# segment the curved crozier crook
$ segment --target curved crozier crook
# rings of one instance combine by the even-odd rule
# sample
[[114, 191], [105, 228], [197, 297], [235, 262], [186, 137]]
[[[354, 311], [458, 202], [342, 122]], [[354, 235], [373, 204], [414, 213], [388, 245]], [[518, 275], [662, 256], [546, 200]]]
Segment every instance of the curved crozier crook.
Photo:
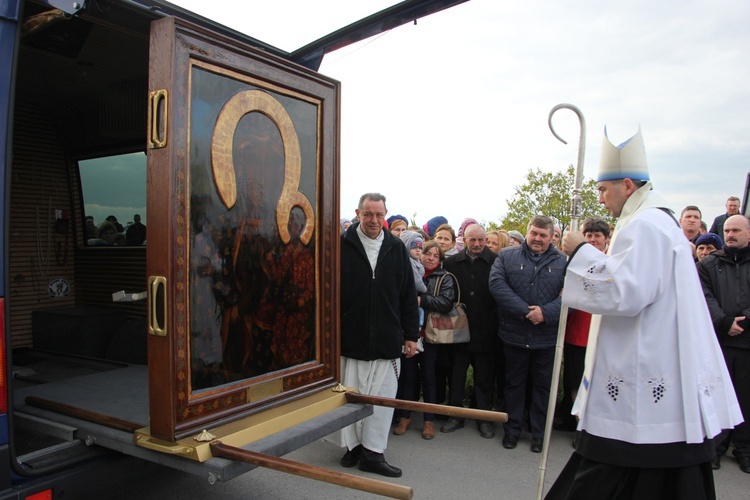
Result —
[[553, 107], [548, 116], [548, 124], [551, 131], [556, 138], [563, 143], [566, 144], [568, 143], [556, 132], [552, 123], [552, 118], [556, 111], [563, 109], [569, 109], [576, 113], [578, 117], [580, 125], [579, 147], [578, 166], [583, 166], [583, 159], [585, 151], [585, 132], [586, 128], [585, 124], [585, 120], [582, 113], [579, 108], [572, 104], [562, 103]]
[[211, 152], [212, 170], [218, 193], [227, 209], [232, 208], [236, 202], [237, 192], [232, 150], [233, 146], [233, 136], [240, 119], [245, 115], [252, 112], [261, 112], [274, 122], [279, 130], [284, 148], [285, 164], [285, 177], [281, 195], [277, 204], [276, 215], [278, 231], [283, 242], [288, 243], [291, 239], [288, 230], [288, 224], [292, 207], [299, 206], [304, 212], [306, 217], [305, 226], [300, 237], [304, 245], [310, 241], [314, 228], [314, 213], [310, 202], [304, 194], [298, 191], [301, 173], [301, 155], [298, 137], [291, 118], [281, 104], [268, 93], [258, 90], [247, 90], [234, 95], [223, 107], [218, 116], [212, 139]]
[[585, 120], [582, 113], [579, 108], [574, 105], [566, 103], [562, 103], [553, 107], [548, 116], [548, 124], [551, 131], [556, 138], [565, 144], [567, 143], [555, 130], [552, 124], [552, 118], [555, 112], [561, 109], [569, 109], [574, 112], [578, 116], [580, 127], [579, 143], [577, 165], [575, 173], [571, 212], [571, 228], [577, 231], [577, 225], [582, 209], [581, 205], [582, 203], [580, 195], [583, 183], [583, 171], [585, 151], [586, 136], [586, 129]]

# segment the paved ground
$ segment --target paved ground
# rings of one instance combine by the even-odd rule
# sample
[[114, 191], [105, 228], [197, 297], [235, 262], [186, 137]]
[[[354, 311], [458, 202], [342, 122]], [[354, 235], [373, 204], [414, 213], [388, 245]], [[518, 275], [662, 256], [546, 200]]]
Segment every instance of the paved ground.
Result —
[[[473, 421], [467, 421], [466, 427], [451, 434], [437, 433], [435, 440], [427, 441], [421, 438], [419, 421], [403, 436], [391, 436], [386, 456], [388, 462], [405, 470], [403, 477], [389, 481], [414, 488], [414, 498], [435, 499], [536, 499], [541, 455], [529, 451], [530, 435], [523, 434], [516, 450], [504, 450], [501, 445], [502, 430], [494, 439], [484, 439], [479, 436]], [[124, 490], [110, 498], [154, 500], [197, 498], [278, 500], [307, 499], [373, 499], [382, 497], [305, 478], [259, 468], [229, 482], [210, 485], [205, 478], [163, 469], [154, 477]], [[344, 469], [338, 464], [343, 451], [327, 441], [318, 441], [285, 457], [292, 460], [375, 479], [387, 479], [355, 469]], [[721, 500], [747, 499], [750, 491], [750, 474], [742, 474], [733, 458], [724, 458], [722, 469], [715, 472], [717, 498]], [[570, 444], [573, 433], [555, 432], [552, 437], [545, 484], [545, 493], [573, 451]]]

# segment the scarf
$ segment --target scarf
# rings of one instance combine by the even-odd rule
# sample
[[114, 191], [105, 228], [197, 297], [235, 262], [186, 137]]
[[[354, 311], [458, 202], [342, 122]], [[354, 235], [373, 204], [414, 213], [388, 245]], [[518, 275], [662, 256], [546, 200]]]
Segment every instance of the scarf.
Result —
[[356, 230], [357, 234], [364, 248], [374, 274], [380, 249], [384, 239], [384, 233], [382, 229], [378, 236], [374, 239], [371, 238], [364, 233], [361, 228], [361, 224], [358, 224]]

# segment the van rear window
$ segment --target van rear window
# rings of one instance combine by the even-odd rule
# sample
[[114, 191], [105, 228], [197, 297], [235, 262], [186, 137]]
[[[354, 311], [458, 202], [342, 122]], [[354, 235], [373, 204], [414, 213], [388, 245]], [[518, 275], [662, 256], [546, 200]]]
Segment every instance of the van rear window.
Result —
[[144, 151], [126, 154], [88, 159], [78, 161], [83, 203], [85, 240], [88, 246], [128, 246], [145, 245], [147, 237], [146, 232], [147, 221], [146, 206], [146, 156]]

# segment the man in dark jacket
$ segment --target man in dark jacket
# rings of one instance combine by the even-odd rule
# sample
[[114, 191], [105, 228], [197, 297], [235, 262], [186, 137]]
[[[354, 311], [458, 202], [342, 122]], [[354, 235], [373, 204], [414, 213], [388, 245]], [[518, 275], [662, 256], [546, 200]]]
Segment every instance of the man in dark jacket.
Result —
[[[384, 195], [377, 193], [367, 193], [361, 197], [356, 212], [359, 222], [351, 225], [341, 237], [341, 369], [342, 385], [356, 389], [363, 394], [393, 398], [396, 394], [402, 349], [406, 357], [414, 357], [419, 336], [419, 325], [417, 295], [408, 251], [401, 241], [382, 228], [387, 212]], [[348, 450], [341, 461], [343, 467], [352, 467], [359, 464], [359, 469], [391, 477], [400, 477], [403, 471], [386, 463], [383, 453], [387, 445], [393, 409], [376, 405], [371, 416], [342, 430], [343, 444]]]
[[728, 448], [731, 439], [734, 444], [734, 454], [741, 470], [746, 473], [750, 473], [750, 426], [747, 421], [750, 417], [750, 334], [748, 330], [750, 313], [750, 220], [742, 215], [732, 215], [723, 224], [725, 244], [723, 248], [709, 255], [699, 262], [698, 267], [701, 282], [713, 323], [735, 390], [736, 395], [745, 421], [737, 426], [733, 431], [724, 431], [716, 437], [717, 447], [717, 454], [711, 463], [714, 469], [720, 468], [720, 458]]
[[[471, 334], [469, 343], [454, 344], [448, 345], [451, 361], [450, 406], [463, 406], [467, 369], [470, 362], [473, 368], [474, 392], [477, 408], [484, 410], [491, 410], [494, 402], [493, 389], [495, 378], [495, 365], [498, 342], [496, 332], [498, 319], [497, 308], [488, 286], [490, 269], [497, 255], [486, 246], [486, 235], [483, 227], [473, 223], [464, 230], [464, 250], [446, 259], [442, 267], [456, 276], [460, 288], [461, 300], [465, 305]], [[464, 426], [463, 419], [451, 418], [441, 426], [441, 432], [452, 432]], [[492, 438], [495, 433], [493, 424], [489, 422], [478, 422], [481, 437]]]
[[724, 239], [724, 232], [723, 230], [725, 222], [728, 218], [739, 213], [740, 205], [740, 198], [733, 196], [728, 198], [725, 206], [726, 208], [726, 213], [718, 216], [714, 220], [711, 227], [708, 231], [709, 232], [719, 235], [723, 243]]
[[542, 451], [544, 431], [561, 304], [560, 294], [564, 281], [565, 255], [550, 244], [554, 228], [554, 222], [547, 216], [534, 216], [529, 223], [526, 238], [522, 245], [501, 250], [493, 265], [489, 279], [490, 292], [497, 302], [500, 317], [498, 333], [505, 353], [505, 396], [509, 420], [504, 426], [505, 436], [502, 444], [507, 449], [515, 449], [521, 432], [524, 412], [527, 380], [531, 379], [533, 385], [531, 405], [529, 414], [532, 438], [531, 450], [538, 453]]

